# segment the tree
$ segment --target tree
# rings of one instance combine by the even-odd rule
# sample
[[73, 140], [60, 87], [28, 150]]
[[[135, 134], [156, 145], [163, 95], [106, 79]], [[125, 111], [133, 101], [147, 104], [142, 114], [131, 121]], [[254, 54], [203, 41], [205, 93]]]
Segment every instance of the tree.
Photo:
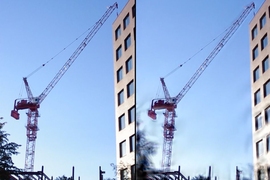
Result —
[[8, 137], [11, 134], [9, 134], [4, 131], [3, 132], [3, 128], [6, 123], [0, 123], [0, 179], [3, 180], [9, 180], [10, 175], [12, 172], [16, 172], [21, 171], [21, 170], [14, 166], [14, 164], [12, 160], [12, 155], [17, 155], [18, 153], [17, 149], [21, 146], [13, 142], [9, 142]]
[[[129, 176], [131, 176], [131, 165], [127, 164], [122, 161], [119, 161], [121, 162], [117, 165], [116, 165], [113, 163], [110, 164], [112, 167], [115, 174], [115, 176], [120, 175], [120, 177], [124, 170], [125, 176], [126, 177], [121, 177], [121, 179], [126, 180], [130, 180]], [[118, 178], [106, 178], [103, 180], [115, 180]]]
[[147, 171], [153, 171], [153, 164], [151, 158], [151, 156], [155, 154], [156, 152], [157, 147], [157, 143], [155, 142], [150, 141], [147, 139], [144, 131], [140, 129], [140, 123], [138, 119], [137, 120], [136, 125], [137, 123], [136, 142], [136, 174], [137, 178], [135, 179], [145, 179], [147, 176]]
[[[139, 122], [137, 119], [136, 125], [137, 123], [136, 142], [136, 178], [133, 180], [141, 180], [145, 179], [147, 175], [147, 171], [155, 171], [153, 168], [153, 164], [151, 159], [150, 156], [155, 154], [156, 152], [157, 147], [157, 143], [148, 140], [145, 135], [144, 131], [139, 129]], [[121, 177], [121, 171], [125, 169], [126, 176], [121, 178], [125, 180], [130, 180], [132, 179], [128, 177], [131, 176], [131, 165], [125, 163], [121, 161], [118, 165], [116, 165], [112, 163], [111, 165], [113, 168], [114, 173], [115, 171], [115, 176], [120, 175]], [[116, 180], [116, 178], [105, 178], [105, 180]]]
[[201, 175], [197, 176], [196, 176], [191, 179], [193, 180], [209, 180], [209, 178]]
[[69, 178], [63, 175], [62, 177], [58, 177], [54, 180], [72, 180], [72, 177], [69, 177]]

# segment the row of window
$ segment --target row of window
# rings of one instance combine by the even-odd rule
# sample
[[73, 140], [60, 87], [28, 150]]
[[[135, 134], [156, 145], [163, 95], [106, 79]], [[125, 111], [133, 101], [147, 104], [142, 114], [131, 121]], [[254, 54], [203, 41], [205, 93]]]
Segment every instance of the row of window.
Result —
[[130, 180], [135, 180], [136, 175], [135, 172], [135, 165], [132, 165], [130, 168], [131, 179], [129, 178], [129, 172], [128, 168], [122, 169], [120, 171], [120, 180], [125, 180], [130, 179]]
[[258, 130], [262, 128], [264, 124], [268, 124], [270, 121], [270, 107], [267, 107], [264, 111], [264, 122], [263, 119], [263, 115], [261, 113], [255, 117], [255, 130]]
[[[130, 34], [125, 38], [124, 42], [124, 46], [125, 52], [131, 45], [131, 35]], [[116, 60], [120, 59], [122, 55], [122, 45], [120, 45], [116, 50]]]
[[265, 149], [267, 154], [270, 150], [270, 133], [266, 138], [266, 146], [264, 146], [264, 142], [263, 139], [262, 139], [257, 142], [256, 143], [256, 154], [257, 158], [259, 158], [263, 156], [265, 151]]
[[[267, 80], [265, 84], [264, 82], [263, 89], [263, 97], [265, 97], [269, 95], [270, 93], [270, 78], [268, 81]], [[260, 103], [261, 101], [261, 92], [259, 88], [254, 94], [254, 105], [256, 105]]]
[[[134, 86], [134, 82], [135, 81], [131, 80], [130, 83], [127, 84], [127, 98], [128, 98], [132, 95], [133, 95], [135, 90], [133, 89], [135, 89]], [[119, 106], [124, 103], [124, 89], [122, 89], [118, 94], [118, 106]]]
[[[126, 155], [127, 153], [127, 149], [126, 140], [122, 141], [119, 145], [120, 158]], [[135, 150], [135, 135], [133, 135], [129, 137], [129, 150], [130, 152], [134, 152]]]
[[[125, 64], [125, 68], [126, 74], [132, 69], [132, 62], [133, 64], [132, 60], [132, 56], [131, 56], [126, 60]], [[118, 74], [116, 74], [117, 82], [118, 82], [122, 80], [123, 78], [123, 74], [124, 74], [123, 70], [124, 72], [123, 67], [122, 65], [117, 71], [116, 73]]]
[[[130, 24], [130, 20], [129, 13], [128, 13], [123, 20], [123, 29], [125, 30], [128, 25]], [[115, 31], [115, 40], [117, 40], [121, 35], [121, 25], [119, 25]]]
[[[266, 72], [269, 68], [269, 57], [267, 56], [262, 62], [262, 73]], [[259, 79], [261, 72], [260, 74], [260, 69], [258, 65], [253, 71], [253, 82], [255, 82]]]
[[[261, 47], [261, 52], [268, 44], [268, 38], [267, 33], [262, 37], [260, 45]], [[254, 60], [258, 57], [259, 53], [259, 49], [258, 44], [253, 48], [252, 53], [252, 59]]]
[[[125, 115], [125, 113], [121, 115], [118, 119], [118, 125], [119, 131], [123, 130], [126, 126]], [[128, 124], [130, 124], [134, 122], [135, 120], [135, 107], [133, 107], [129, 109], [128, 112]]]
[[[131, 176], [131, 180], [135, 180], [135, 165], [130, 166], [130, 171], [127, 168], [125, 169], [120, 170], [120, 180], [125, 180], [130, 178]], [[128, 110], [128, 122], [129, 124], [135, 121], [135, 107], [133, 107]], [[135, 135], [133, 135], [129, 137], [129, 148], [130, 152], [134, 152], [135, 150]], [[120, 157], [122, 157], [126, 155], [126, 141], [127, 140], [123, 141], [119, 144], [120, 152]], [[133, 79], [127, 86], [127, 97], [130, 97], [133, 93], [134, 95], [134, 84]], [[118, 118], [119, 126], [119, 131], [125, 128], [125, 113]], [[132, 68], [132, 57], [130, 57], [125, 63], [125, 67], [126, 75]], [[124, 73], [123, 66], [121, 66], [117, 71], [117, 82], [121, 81], [123, 78]], [[125, 38], [124, 43], [124, 50], [127, 50], [131, 45], [131, 36], [130, 34]], [[123, 28], [125, 31], [126, 27], [130, 24], [130, 17], [129, 13], [128, 13], [123, 20]], [[121, 105], [124, 101], [124, 90], [121, 90], [118, 94], [118, 105]], [[120, 59], [122, 55], [122, 45], [121, 45], [117, 48], [116, 53], [116, 60]], [[117, 40], [121, 35], [121, 25], [119, 25], [115, 32], [115, 40]], [[134, 19], [136, 10], [135, 9], [135, 4], [132, 8], [132, 16]], [[129, 173], [130, 172], [130, 176], [128, 175]]]
[[[129, 13], [128, 13], [123, 20], [123, 30], [125, 30], [130, 23], [130, 17]], [[121, 35], [121, 24], [116, 28], [115, 33], [115, 40], [117, 40]], [[135, 10], [136, 12], [135, 8], [135, 4], [132, 8], [132, 16], [134, 19], [135, 15]]]
[[[260, 19], [259, 21], [260, 29], [261, 29], [265, 26], [266, 22], [266, 13], [264, 13]], [[251, 33], [252, 41], [258, 34], [258, 30], [257, 23], [252, 30]]]

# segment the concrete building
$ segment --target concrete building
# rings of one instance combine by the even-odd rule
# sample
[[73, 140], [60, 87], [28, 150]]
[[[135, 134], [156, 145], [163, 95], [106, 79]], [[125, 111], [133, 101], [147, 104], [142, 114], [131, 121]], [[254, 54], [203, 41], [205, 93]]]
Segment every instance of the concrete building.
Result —
[[270, 49], [269, 39], [270, 33], [270, 1], [266, 0], [260, 8], [250, 23], [249, 27], [250, 31], [250, 52], [251, 82], [252, 104], [252, 120], [253, 142], [253, 154], [254, 170], [255, 180], [261, 180], [270, 179], [270, 112], [270, 63], [269, 65]]
[[136, 11], [135, 6], [135, 0], [129, 0], [114, 22], [112, 26], [113, 32], [113, 54], [114, 72], [115, 106], [116, 150], [116, 158], [119, 171], [117, 179], [123, 179], [126, 177], [128, 177], [135, 180], [135, 111], [135, 44], [135, 15]]

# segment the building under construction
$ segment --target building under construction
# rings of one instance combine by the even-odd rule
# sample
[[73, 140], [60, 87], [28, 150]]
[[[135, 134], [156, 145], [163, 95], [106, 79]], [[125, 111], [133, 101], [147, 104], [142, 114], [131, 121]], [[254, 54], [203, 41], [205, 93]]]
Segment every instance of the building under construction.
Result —
[[268, 44], [269, 40], [270, 18], [270, 1], [266, 0], [262, 5], [256, 14], [253, 18], [249, 25], [250, 43], [250, 71], [251, 77], [250, 81], [251, 85], [252, 109], [252, 133], [253, 139], [252, 143], [253, 149], [253, 159], [255, 180], [270, 179], [270, 127], [269, 125], [270, 119], [270, 71], [269, 69], [270, 65], [269, 63], [270, 47]]
[[135, 179], [135, 110], [135, 73], [136, 69], [135, 44], [136, 40], [135, 36], [136, 32], [135, 22], [136, 14], [136, 9], [135, 0], [129, 0], [118, 16], [114, 22], [112, 26], [113, 40], [113, 53], [114, 75], [114, 86], [115, 106], [115, 110], [116, 154], [116, 162], [118, 167], [118, 171], [117, 179], [126, 179], [128, 178]]
[[[44, 171], [44, 167], [42, 165], [41, 171], [13, 171], [9, 172], [10, 174], [10, 180], [52, 180], [56, 179], [54, 177], [50, 177], [46, 175]], [[75, 168], [73, 166], [72, 168], [72, 174], [70, 178], [73, 180], [75, 180], [75, 175], [74, 177], [75, 172]], [[78, 180], [80, 180], [80, 177], [78, 177]]]

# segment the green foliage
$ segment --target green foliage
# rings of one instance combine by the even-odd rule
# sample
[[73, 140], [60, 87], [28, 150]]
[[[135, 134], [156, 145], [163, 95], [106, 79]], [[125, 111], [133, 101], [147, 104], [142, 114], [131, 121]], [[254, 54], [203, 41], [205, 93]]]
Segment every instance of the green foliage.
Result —
[[3, 132], [3, 128], [6, 123], [0, 123], [0, 179], [3, 180], [9, 180], [10, 173], [13, 172], [17, 172], [21, 170], [16, 167], [15, 167], [13, 162], [12, 159], [12, 155], [17, 155], [18, 153], [17, 149], [21, 146], [13, 142], [9, 142], [8, 138], [9, 134], [4, 131]]
[[210, 178], [200, 175], [198, 176], [196, 176], [191, 179], [192, 180], [208, 180]]
[[72, 177], [67, 177], [63, 175], [62, 177], [58, 177], [54, 180], [72, 180]]
[[[140, 129], [139, 128], [139, 123], [138, 116], [137, 114], [136, 126], [137, 124], [136, 141], [136, 177], [137, 178], [133, 177], [134, 180], [144, 180], [147, 175], [148, 171], [154, 171], [153, 166], [152, 159], [151, 161], [151, 156], [155, 154], [157, 149], [157, 143], [151, 141], [147, 139], [144, 131]], [[127, 169], [127, 177], [122, 177], [123, 180], [131, 180], [131, 178], [127, 178], [131, 176], [131, 165], [121, 162], [117, 165], [116, 165], [112, 163], [111, 165], [113, 168], [114, 173], [115, 171], [115, 176], [119, 175], [120, 177], [121, 175], [121, 170]], [[116, 178], [104, 178], [104, 180], [116, 180]]]
[[[131, 166], [130, 165], [125, 163], [121, 161], [120, 162], [118, 165], [116, 165], [113, 163], [110, 164], [112, 167], [116, 177], [117, 175], [121, 176], [121, 171], [126, 170], [125, 173], [125, 177], [120, 177], [124, 180], [129, 180], [131, 179], [127, 177], [130, 175], [131, 175], [131, 169], [130, 171]], [[116, 178], [104, 178], [104, 180], [116, 180]]]
[[145, 172], [153, 170], [153, 164], [151, 158], [151, 156], [155, 154], [157, 149], [157, 143], [150, 141], [147, 139], [145, 134], [144, 131], [139, 128], [139, 122], [137, 119], [137, 123], [136, 142], [136, 173], [137, 179], [144, 179], [147, 175], [147, 173]]

